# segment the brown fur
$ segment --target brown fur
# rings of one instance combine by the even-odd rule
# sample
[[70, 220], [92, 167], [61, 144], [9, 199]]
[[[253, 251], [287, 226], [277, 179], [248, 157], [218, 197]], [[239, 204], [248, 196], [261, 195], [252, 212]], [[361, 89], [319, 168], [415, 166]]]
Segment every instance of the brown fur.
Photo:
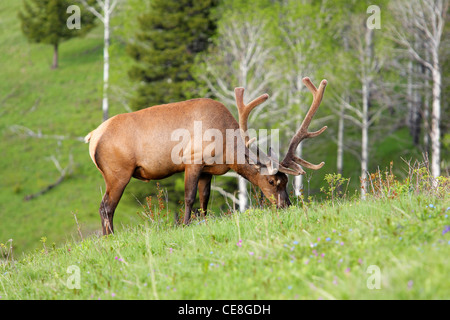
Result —
[[[287, 175], [280, 173], [270, 176], [261, 175], [259, 171], [254, 165], [233, 163], [227, 164], [226, 157], [227, 143], [225, 137], [223, 143], [223, 164], [175, 164], [171, 159], [172, 149], [179, 143], [171, 140], [171, 135], [174, 130], [181, 128], [189, 130], [193, 138], [194, 121], [202, 121], [203, 132], [208, 129], [213, 128], [220, 130], [226, 138], [226, 129], [239, 129], [239, 124], [222, 103], [210, 99], [203, 98], [157, 106], [130, 113], [117, 115], [104, 122], [96, 129], [86, 136], [85, 141], [90, 143], [89, 152], [93, 161], [102, 174], [106, 184], [106, 190], [99, 209], [102, 222], [103, 234], [113, 233], [113, 218], [114, 212], [126, 186], [132, 177], [146, 181], [163, 179], [179, 172], [185, 172], [185, 214], [184, 223], [189, 223], [191, 213], [198, 186], [201, 209], [206, 212], [210, 189], [212, 175], [222, 175], [232, 169], [259, 187], [268, 198], [279, 206], [284, 206], [290, 204], [286, 191]], [[237, 147], [235, 143], [234, 156], [236, 160]]]

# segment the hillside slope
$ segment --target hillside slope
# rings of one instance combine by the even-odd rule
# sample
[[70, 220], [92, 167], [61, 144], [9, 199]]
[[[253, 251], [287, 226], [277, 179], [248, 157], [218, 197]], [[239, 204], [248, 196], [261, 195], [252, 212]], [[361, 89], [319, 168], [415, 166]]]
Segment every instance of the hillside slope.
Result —
[[[0, 299], [232, 299], [448, 299], [450, 283], [448, 275], [450, 251], [449, 201], [448, 196], [441, 199], [407, 194], [396, 198], [362, 201], [340, 201], [334, 204], [313, 204], [301, 209], [293, 207], [283, 211], [251, 210], [242, 213], [196, 221], [190, 227], [174, 227], [161, 221], [144, 223], [107, 237], [90, 237], [81, 242], [72, 241], [57, 250], [43, 239], [40, 252], [20, 257], [16, 263], [0, 264]], [[7, 243], [3, 250], [9, 251]]]
[[[52, 48], [46, 45], [28, 43], [21, 31], [17, 14], [22, 5], [22, 1], [10, 0], [2, 0], [0, 4], [0, 148], [0, 243], [12, 238], [18, 251], [29, 249], [37, 246], [41, 237], [46, 236], [50, 242], [59, 243], [77, 229], [71, 212], [75, 212], [87, 231], [99, 228], [98, 208], [104, 183], [101, 176], [89, 158], [88, 146], [76, 139], [84, 136], [101, 123], [101, 96], [103, 64], [102, 31], [99, 26], [84, 38], [71, 40], [60, 45], [60, 67], [56, 70], [51, 70]], [[58, 180], [60, 174], [51, 157], [58, 160], [62, 168], [66, 167], [73, 157], [73, 172], [61, 184], [44, 194], [29, 201], [24, 201], [25, 196], [37, 193]], [[69, 138], [61, 141], [51, 138], [33, 138], [26, 134], [26, 128], [44, 135], [61, 135]], [[126, 214], [117, 218], [117, 225], [130, 222]], [[126, 110], [115, 108], [113, 104], [111, 114], [116, 114]]]

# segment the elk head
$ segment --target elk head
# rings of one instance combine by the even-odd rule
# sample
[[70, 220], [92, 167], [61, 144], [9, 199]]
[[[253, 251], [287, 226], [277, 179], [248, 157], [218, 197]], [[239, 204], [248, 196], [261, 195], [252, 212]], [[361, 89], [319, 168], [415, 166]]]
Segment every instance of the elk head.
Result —
[[[323, 167], [324, 163], [323, 161], [318, 166], [296, 156], [295, 152], [298, 146], [304, 139], [316, 137], [326, 130], [327, 125], [315, 132], [308, 132], [308, 128], [322, 100], [327, 83], [326, 79], [321, 81], [319, 88], [316, 88], [309, 78], [305, 77], [303, 82], [313, 95], [313, 102], [300, 127], [290, 142], [287, 154], [281, 162], [278, 159], [270, 150], [267, 155], [257, 148], [257, 155], [250, 150], [250, 146], [257, 138], [249, 139], [247, 123], [250, 112], [257, 106], [267, 100], [268, 96], [267, 94], [262, 95], [246, 105], [243, 101], [244, 88], [235, 88], [235, 95], [239, 116], [239, 126], [242, 138], [246, 147], [246, 157], [253, 162], [252, 167], [258, 172], [252, 178], [247, 177], [250, 181], [259, 186], [261, 190], [267, 198], [279, 208], [285, 207], [291, 205], [287, 191], [288, 175], [292, 175], [296, 176], [306, 174], [302, 167], [310, 169], [317, 170]], [[265, 169], [268, 174], [261, 174], [261, 169]]]

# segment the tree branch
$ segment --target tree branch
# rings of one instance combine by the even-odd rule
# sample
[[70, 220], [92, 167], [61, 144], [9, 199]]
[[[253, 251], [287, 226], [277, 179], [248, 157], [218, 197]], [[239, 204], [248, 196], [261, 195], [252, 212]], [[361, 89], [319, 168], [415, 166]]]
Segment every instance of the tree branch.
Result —
[[211, 186], [211, 189], [214, 191], [216, 191], [226, 198], [230, 199], [233, 203], [233, 207], [239, 205], [239, 199], [238, 199], [232, 194], [224, 190], [223, 188], [215, 186]]
[[[104, 17], [93, 7], [89, 5], [86, 1], [87, 0], [77, 0], [79, 1], [84, 5], [87, 10], [88, 10], [93, 14], [104, 24], [105, 22]], [[101, 1], [102, 0], [97, 0], [97, 2], [101, 3], [101, 5], [103, 9], [104, 5]]]
[[52, 155], [50, 158], [53, 162], [55, 166], [60, 173], [60, 175], [56, 182], [53, 183], [46, 186], [46, 187], [39, 191], [33, 194], [26, 195], [24, 198], [25, 201], [28, 201], [38, 197], [46, 193], [57, 186], [64, 181], [65, 178], [72, 173], [73, 165], [73, 158], [71, 154], [69, 156], [69, 163], [65, 168], [61, 168], [61, 166], [58, 160]]
[[84, 142], [84, 138], [82, 137], [73, 137], [61, 135], [51, 135], [43, 134], [40, 130], [36, 132], [26, 127], [18, 125], [13, 125], [9, 127], [10, 131], [19, 135], [42, 139], [54, 139], [59, 141], [68, 140], [74, 140], [82, 142]]

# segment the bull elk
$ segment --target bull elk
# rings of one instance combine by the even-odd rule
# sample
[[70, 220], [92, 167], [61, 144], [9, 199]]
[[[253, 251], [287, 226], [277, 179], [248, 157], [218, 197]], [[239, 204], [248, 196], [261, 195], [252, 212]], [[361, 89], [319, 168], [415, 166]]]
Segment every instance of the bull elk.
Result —
[[[249, 139], [247, 124], [248, 116], [253, 109], [268, 99], [268, 95], [264, 94], [246, 105], [243, 100], [244, 88], [235, 88], [235, 94], [239, 117], [238, 122], [222, 103], [206, 98], [202, 98], [156, 106], [129, 113], [117, 115], [104, 122], [85, 137], [85, 142], [89, 144], [89, 155], [105, 179], [106, 188], [99, 210], [104, 236], [113, 232], [113, 216], [125, 188], [132, 177], [145, 181], [164, 179], [176, 173], [185, 171], [185, 209], [184, 224], [189, 223], [194, 201], [198, 188], [201, 211], [206, 212], [211, 188], [212, 175], [223, 175], [231, 169], [259, 187], [265, 196], [279, 208], [289, 206], [290, 202], [287, 190], [288, 175], [301, 175], [306, 173], [301, 166], [315, 170], [321, 169], [325, 162], [315, 165], [296, 156], [295, 151], [300, 142], [305, 139], [317, 136], [326, 130], [326, 126], [315, 132], [308, 132], [309, 125], [321, 102], [328, 81], [322, 80], [318, 89], [308, 78], [304, 78], [303, 82], [313, 95], [313, 102], [298, 131], [292, 138], [285, 158], [280, 162], [270, 153], [266, 155], [260, 151], [256, 156], [249, 148], [254, 139]], [[215, 150], [211, 152], [215, 160], [221, 159], [212, 163], [206, 159], [199, 161], [173, 161], [173, 151], [177, 146], [177, 141], [172, 140], [172, 133], [182, 128], [195, 137], [193, 125], [195, 121], [201, 121], [202, 134], [209, 129], [214, 129], [225, 137], [230, 129], [238, 133], [233, 138], [233, 142], [223, 140], [222, 151]], [[195, 147], [195, 141], [187, 141], [193, 148], [181, 148], [178, 155], [185, 160], [193, 159], [197, 153], [203, 154], [205, 146]], [[243, 149], [245, 154], [245, 161], [238, 161], [239, 154]], [[225, 159], [230, 153], [233, 159]], [[266, 169], [266, 174], [262, 174], [262, 168]], [[245, 148], [239, 148], [243, 143]]]

